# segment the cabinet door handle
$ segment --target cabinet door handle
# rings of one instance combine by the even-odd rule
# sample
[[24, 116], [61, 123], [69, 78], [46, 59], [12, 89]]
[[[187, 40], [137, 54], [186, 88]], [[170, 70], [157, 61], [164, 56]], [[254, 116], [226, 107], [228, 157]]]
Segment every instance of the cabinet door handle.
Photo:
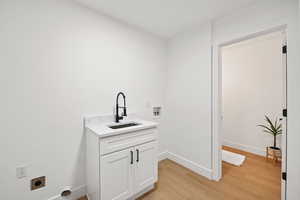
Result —
[[133, 151], [130, 151], [131, 155], [131, 163], [129, 164], [133, 164]]
[[139, 162], [139, 151], [140, 150], [136, 149], [137, 154], [137, 158], [136, 162]]

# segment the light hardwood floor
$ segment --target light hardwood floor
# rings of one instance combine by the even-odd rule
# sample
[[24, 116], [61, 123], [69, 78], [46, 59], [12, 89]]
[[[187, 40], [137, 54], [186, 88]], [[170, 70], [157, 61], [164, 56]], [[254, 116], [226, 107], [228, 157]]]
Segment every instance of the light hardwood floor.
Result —
[[217, 182], [208, 180], [181, 166], [169, 160], [165, 160], [159, 163], [159, 180], [155, 189], [141, 197], [137, 200], [280, 200], [280, 163], [274, 164], [270, 161], [266, 161], [264, 157], [259, 156], [249, 153], [226, 147], [224, 149], [246, 155], [246, 161], [240, 168], [223, 162], [223, 177], [221, 181]]

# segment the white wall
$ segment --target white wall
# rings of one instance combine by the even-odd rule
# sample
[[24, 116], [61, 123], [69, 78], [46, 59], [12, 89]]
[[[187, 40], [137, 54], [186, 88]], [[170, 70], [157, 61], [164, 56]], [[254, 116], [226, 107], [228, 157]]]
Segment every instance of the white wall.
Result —
[[[298, 156], [300, 138], [299, 134], [300, 126], [299, 119], [300, 105], [299, 84], [300, 86], [299, 76], [300, 72], [299, 63], [299, 46], [298, 42], [299, 34], [297, 29], [298, 23], [298, 0], [288, 0], [284, 1], [278, 0], [268, 0], [255, 4], [248, 8], [239, 10], [214, 22], [214, 47], [227, 42], [276, 27], [284, 24], [287, 25], [288, 55], [288, 136], [287, 165], [288, 171], [287, 176], [287, 192], [288, 200], [294, 200], [299, 199], [300, 193], [299, 187], [300, 167], [299, 154]], [[218, 69], [218, 53], [216, 49], [214, 53], [214, 70]], [[214, 89], [216, 92], [217, 86]], [[217, 112], [213, 114], [216, 116]]]
[[[63, 186], [68, 185], [76, 187], [84, 184], [84, 165], [82, 131], [82, 115], [86, 114], [111, 113], [116, 91], [123, 89], [127, 94], [129, 112], [136, 111], [149, 116], [150, 111], [146, 106], [147, 102], [153, 105], [163, 105], [166, 49], [164, 41], [94, 13], [67, 0], [40, 1], [36, 0], [19, 1], [15, 0], [2, 0], [0, 4], [0, 65], [2, 70], [0, 76], [1, 102], [0, 106], [1, 114], [0, 155], [1, 159], [0, 172], [0, 191], [2, 199], [21, 199], [40, 200], [56, 195]], [[166, 100], [169, 106], [163, 112], [165, 123], [162, 141], [168, 141], [167, 148], [190, 164], [208, 171], [211, 167], [211, 102], [211, 51], [210, 47], [211, 35], [211, 25], [203, 25], [197, 30], [192, 30], [179, 34], [169, 42], [169, 68]], [[288, 24], [288, 63], [288, 85], [289, 132], [288, 141], [288, 200], [298, 199], [300, 192], [298, 188], [298, 177], [300, 177], [300, 162], [298, 158], [300, 125], [298, 115], [300, 111], [299, 78], [299, 67], [296, 25], [297, 0], [268, 0], [237, 11], [214, 22], [213, 35], [214, 47], [222, 43], [284, 24]], [[29, 192], [29, 179], [41, 175], [46, 175], [48, 179], [46, 188], [33, 192]], [[19, 180], [15, 179], [15, 167], [23, 164], [28, 164], [28, 178]]]
[[[228, 15], [213, 21], [212, 31], [209, 25], [202, 25], [198, 29], [185, 31], [177, 35], [169, 41], [168, 56], [168, 78], [166, 98], [166, 111], [164, 117], [164, 135], [167, 146], [171, 158], [204, 175], [210, 174], [216, 179], [219, 177], [216, 168], [218, 165], [217, 157], [212, 156], [219, 152], [214, 147], [219, 145], [210, 139], [217, 136], [215, 134], [219, 129], [219, 125], [211, 126], [211, 118], [217, 121], [219, 116], [218, 109], [218, 98], [214, 98], [212, 112], [210, 100], [215, 97], [216, 93], [211, 94], [211, 90], [218, 93], [219, 85], [211, 85], [212, 82], [218, 79], [215, 75], [211, 78], [211, 70], [215, 71], [218, 67], [218, 45], [219, 45], [272, 29], [286, 25], [287, 29], [289, 48], [289, 53], [288, 58], [290, 75], [289, 80], [289, 106], [295, 111], [289, 111], [289, 131], [292, 132], [289, 136], [288, 140], [294, 140], [289, 143], [288, 169], [295, 175], [299, 174], [298, 162], [295, 156], [298, 138], [297, 132], [300, 128], [296, 123], [297, 117], [293, 115], [299, 107], [295, 102], [299, 97], [296, 91], [290, 92], [297, 88], [298, 81], [296, 79], [297, 69], [297, 46], [295, 41], [297, 37], [296, 27], [296, 17], [298, 5], [296, 0], [289, 0], [285, 1], [277, 0], [266, 0], [266, 1], [255, 3], [246, 8], [237, 10]], [[289, 174], [288, 189], [288, 195], [290, 199], [294, 199], [297, 195], [295, 176]], [[213, 69], [211, 69], [211, 39], [213, 42], [214, 49], [213, 56]], [[221, 142], [220, 137], [216, 141]], [[210, 173], [211, 170], [216, 173]]]
[[201, 27], [178, 34], [169, 41], [168, 48], [168, 78], [166, 98], [166, 112], [164, 116], [165, 120], [165, 130], [164, 134], [168, 137], [167, 149], [174, 157], [180, 160], [182, 164], [188, 163], [188, 166], [205, 173], [210, 173], [211, 163], [211, 120], [210, 116], [211, 110], [211, 80], [210, 82], [211, 72], [210, 68], [211, 62], [210, 46], [211, 37], [210, 24], [206, 24]]
[[[1, 113], [0, 156], [1, 160], [0, 169], [0, 189], [1, 199], [20, 200], [41, 200], [57, 195], [64, 186], [80, 187], [85, 184], [84, 175], [84, 162], [82, 118], [84, 114], [96, 114], [111, 113], [117, 91], [122, 90], [127, 94], [128, 111], [142, 113], [149, 116], [150, 110], [146, 107], [147, 101], [152, 105], [162, 105], [164, 90], [166, 70], [166, 45], [164, 41], [153, 36], [99, 15], [70, 1], [64, 0], [47, 1], [31, 0], [24, 1], [12, 0], [1, 0], [0, 5], [0, 64], [1, 68], [0, 79], [1, 102], [0, 107]], [[36, 191], [29, 191], [29, 179], [45, 174], [47, 178], [47, 187]], [[24, 164], [28, 166], [28, 177], [24, 179], [16, 179], [16, 167]]]
[[[236, 148], [264, 156], [266, 147], [273, 145], [273, 138], [270, 134], [264, 133], [260, 127], [257, 127], [258, 124], [266, 124], [265, 114], [273, 120], [278, 119], [282, 117], [283, 101], [283, 81], [282, 50], [283, 36], [281, 32], [277, 32], [261, 36], [231, 45], [222, 48], [222, 73], [223, 115], [223, 144]], [[277, 138], [277, 144], [280, 148], [280, 135]]]

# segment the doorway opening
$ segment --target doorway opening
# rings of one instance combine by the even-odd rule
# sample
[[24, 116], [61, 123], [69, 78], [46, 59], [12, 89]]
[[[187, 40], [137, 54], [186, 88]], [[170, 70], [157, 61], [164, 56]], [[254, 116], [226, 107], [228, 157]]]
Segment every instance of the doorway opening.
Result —
[[221, 133], [219, 140], [219, 152], [220, 178], [224, 181], [238, 181], [246, 195], [251, 195], [258, 199], [285, 199], [285, 181], [283, 176], [286, 171], [286, 125], [287, 121], [285, 116], [287, 92], [286, 88], [287, 82], [287, 57], [286, 36], [285, 31], [281, 30], [276, 30], [229, 43], [220, 46], [219, 53], [219, 104], [220, 118], [219, 133]]

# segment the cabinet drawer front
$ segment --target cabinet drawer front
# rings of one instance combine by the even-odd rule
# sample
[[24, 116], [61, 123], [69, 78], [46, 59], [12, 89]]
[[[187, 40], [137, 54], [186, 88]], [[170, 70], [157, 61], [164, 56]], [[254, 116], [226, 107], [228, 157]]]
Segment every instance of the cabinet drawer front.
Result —
[[140, 131], [132, 132], [120, 135], [109, 137], [108, 138], [100, 139], [100, 155], [104, 155], [113, 152], [121, 150], [130, 147], [141, 144], [151, 141], [157, 140], [157, 131], [156, 127], [151, 129], [141, 130]]

